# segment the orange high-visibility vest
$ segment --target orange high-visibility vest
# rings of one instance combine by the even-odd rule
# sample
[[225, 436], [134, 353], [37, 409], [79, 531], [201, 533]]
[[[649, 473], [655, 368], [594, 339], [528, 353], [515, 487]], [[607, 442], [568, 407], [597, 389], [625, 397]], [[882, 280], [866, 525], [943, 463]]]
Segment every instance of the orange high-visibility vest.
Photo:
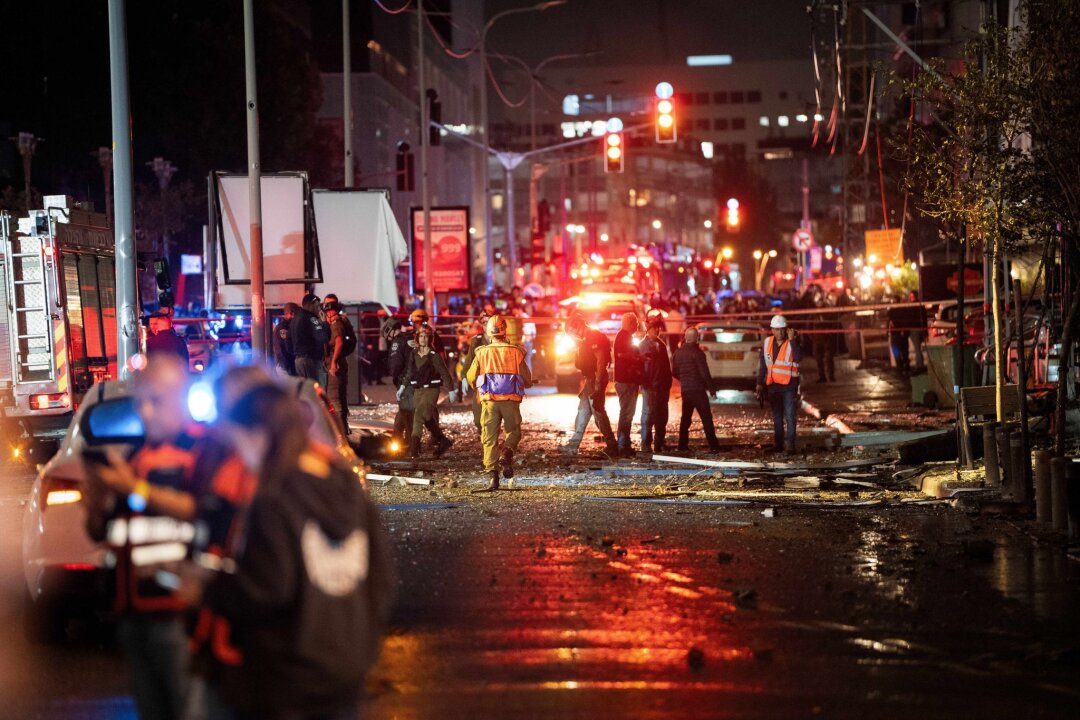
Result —
[[767, 372], [766, 384], [780, 384], [785, 385], [790, 383], [792, 378], [799, 378], [799, 365], [792, 360], [792, 350], [790, 342], [786, 340], [781, 342], [778, 353], [774, 353], [776, 339], [772, 336], [765, 338], [764, 349]]
[[477, 347], [475, 363], [478, 369], [476, 383], [480, 402], [507, 400], [518, 402], [523, 400], [525, 388], [525, 380], [519, 373], [519, 369], [525, 358], [524, 352], [520, 347], [501, 341], [492, 341], [489, 345]]

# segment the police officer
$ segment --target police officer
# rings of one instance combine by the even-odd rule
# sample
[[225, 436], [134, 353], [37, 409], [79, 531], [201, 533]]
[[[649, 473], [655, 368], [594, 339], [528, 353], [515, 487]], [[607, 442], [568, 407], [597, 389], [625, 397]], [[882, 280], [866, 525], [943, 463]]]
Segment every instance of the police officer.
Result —
[[566, 328], [569, 335], [577, 340], [575, 365], [582, 375], [582, 387], [579, 393], [579, 403], [573, 436], [559, 449], [563, 454], [572, 455], [578, 452], [590, 419], [594, 420], [605, 441], [605, 453], [612, 458], [618, 456], [618, 446], [605, 408], [606, 388], [609, 380], [608, 367], [611, 361], [611, 343], [604, 334], [588, 326], [583, 316], [576, 312], [567, 322]]
[[290, 324], [290, 336], [293, 347], [297, 376], [323, 382], [325, 349], [329, 339], [329, 331], [320, 317], [321, 305], [319, 297], [313, 294], [309, 294], [304, 297], [301, 308], [294, 316]]
[[672, 371], [668, 348], [662, 336], [664, 320], [661, 314], [657, 313], [646, 319], [647, 333], [638, 348], [644, 359], [644, 378], [642, 389], [644, 396], [641, 421], [641, 448], [643, 452], [663, 453], [666, 449], [666, 430], [669, 414], [669, 400], [672, 383]]
[[295, 303], [285, 303], [282, 319], [278, 322], [275, 332], [275, 357], [277, 366], [285, 373], [293, 376], [297, 375], [295, 363], [295, 355], [290, 334], [291, 322], [301, 308]]
[[452, 440], [443, 433], [438, 423], [437, 403], [442, 389], [447, 389], [453, 403], [457, 395], [454, 382], [442, 358], [432, 347], [433, 330], [425, 324], [415, 331], [416, 348], [412, 350], [397, 397], [400, 401], [408, 390], [412, 391], [414, 404], [412, 428], [409, 440], [409, 455], [413, 458], [419, 458], [423, 427], [427, 426], [436, 444], [435, 456], [440, 457], [453, 445]]
[[[507, 320], [499, 315], [489, 318], [486, 329], [490, 342], [475, 349], [475, 357], [466, 372], [466, 380], [476, 388], [481, 407], [481, 438], [484, 468], [492, 480], [487, 490], [494, 491], [499, 489], [500, 473], [508, 479], [514, 476], [513, 457], [521, 438], [521, 419], [520, 406], [526, 389], [531, 383], [531, 374], [528, 367], [525, 350], [507, 341]], [[506, 437], [499, 451], [500, 426], [506, 431]]]
[[327, 295], [324, 307], [330, 330], [330, 340], [327, 351], [327, 380], [326, 391], [331, 406], [335, 409], [342, 432], [346, 435], [352, 434], [348, 422], [348, 403], [347, 394], [349, 377], [348, 356], [351, 348], [355, 352], [356, 342], [355, 332], [349, 320], [342, 312], [342, 307], [334, 295]]
[[774, 426], [774, 452], [783, 452], [786, 448], [788, 452], [794, 452], [796, 441], [796, 416], [800, 382], [800, 366], [802, 352], [795, 329], [789, 327], [784, 316], [775, 314], [770, 323], [772, 334], [764, 340], [760, 357], [757, 385], [758, 393], [767, 391], [773, 414]]
[[711, 452], [717, 452], [719, 448], [708, 394], [713, 391], [713, 383], [704, 352], [698, 344], [699, 334], [695, 326], [684, 331], [684, 344], [672, 354], [672, 371], [675, 378], [679, 380], [682, 398], [680, 423], [678, 439], [678, 449], [682, 452], [689, 452], [689, 430], [694, 412], [698, 414]]

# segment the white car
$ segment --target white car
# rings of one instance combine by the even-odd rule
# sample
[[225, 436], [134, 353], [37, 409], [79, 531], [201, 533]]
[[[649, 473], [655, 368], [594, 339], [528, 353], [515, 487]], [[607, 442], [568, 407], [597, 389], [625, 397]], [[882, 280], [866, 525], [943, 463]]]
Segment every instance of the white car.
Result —
[[[641, 304], [634, 295], [619, 293], [595, 293], [563, 302], [571, 311], [580, 311], [590, 326], [606, 335], [612, 341], [620, 329], [622, 316], [628, 312], [637, 314], [640, 320], [643, 316]], [[555, 342], [556, 364], [556, 390], [561, 393], [578, 393], [580, 373], [574, 365], [577, 344], [576, 339], [567, 334], [564, 329], [556, 334]]]
[[[94, 617], [107, 614], [113, 599], [112, 575], [105, 565], [106, 547], [91, 540], [85, 532], [85, 511], [82, 499], [86, 475], [82, 453], [88, 448], [113, 448], [123, 453], [142, 441], [142, 426], [134, 406], [130, 383], [111, 381], [93, 386], [76, 412], [56, 455], [39, 470], [24, 511], [22, 547], [27, 609], [26, 632], [31, 639], [43, 641], [63, 639], [68, 617]], [[324, 393], [314, 381], [291, 377], [279, 379], [287, 390], [295, 390], [305, 414], [309, 416], [311, 438], [335, 449], [361, 482], [366, 482], [365, 465], [345, 440], [328, 411]], [[208, 383], [196, 383], [188, 402], [193, 407], [207, 401]]]
[[711, 377], [721, 386], [735, 388], [755, 385], [759, 364], [759, 359], [762, 343], [762, 327], [750, 324], [714, 323], [699, 324], [699, 344], [706, 354]]

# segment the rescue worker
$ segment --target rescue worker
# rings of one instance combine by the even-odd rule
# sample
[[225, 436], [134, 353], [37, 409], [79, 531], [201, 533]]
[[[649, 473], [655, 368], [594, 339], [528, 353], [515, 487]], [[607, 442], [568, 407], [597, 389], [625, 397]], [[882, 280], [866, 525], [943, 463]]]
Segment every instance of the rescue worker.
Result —
[[285, 304], [282, 318], [276, 326], [275, 339], [275, 358], [277, 367], [287, 374], [293, 376], [297, 375], [295, 359], [290, 332], [291, 323], [293, 319], [300, 310], [299, 304], [290, 302]]
[[482, 407], [478, 392], [467, 377], [467, 371], [472, 366], [478, 348], [489, 344], [490, 340], [486, 334], [487, 317], [483, 317], [474, 323], [474, 333], [468, 342], [468, 347], [464, 357], [463, 366], [464, 370], [462, 378], [462, 391], [467, 393], [471, 387], [473, 389], [471, 401], [473, 417], [473, 423], [478, 431], [482, 431], [482, 423], [481, 419]]
[[290, 338], [293, 346], [295, 367], [298, 376], [322, 382], [321, 376], [324, 369], [325, 348], [329, 340], [329, 333], [320, 317], [320, 300], [317, 295], [309, 294], [305, 296], [300, 309], [294, 316], [290, 324]]
[[802, 350], [797, 339], [797, 330], [789, 327], [784, 316], [775, 314], [770, 323], [772, 335], [766, 338], [762, 346], [757, 382], [758, 393], [767, 392], [773, 415], [774, 427], [774, 452], [783, 452], [786, 448], [788, 452], [794, 452], [796, 441], [796, 418], [800, 381], [800, 364], [802, 357]]
[[337, 414], [337, 419], [345, 436], [352, 434], [348, 422], [348, 398], [347, 394], [349, 378], [348, 355], [357, 348], [355, 331], [347, 317], [342, 312], [342, 307], [334, 295], [328, 295], [324, 307], [330, 330], [330, 340], [327, 352], [327, 381], [326, 390], [328, 399]]
[[672, 383], [672, 372], [669, 352], [662, 335], [664, 320], [660, 312], [648, 317], [646, 336], [641, 342], [638, 348], [644, 359], [644, 378], [642, 388], [644, 397], [641, 422], [641, 450], [647, 453], [650, 449], [656, 453], [666, 452], [666, 429], [669, 413], [669, 400]]
[[695, 411], [701, 421], [710, 452], [718, 452], [720, 448], [715, 432], [715, 428], [708, 394], [714, 391], [712, 379], [704, 352], [698, 343], [699, 333], [695, 326], [685, 330], [683, 346], [674, 351], [672, 358], [672, 374], [679, 381], [681, 394], [681, 414], [677, 448], [681, 452], [689, 452], [689, 430]]
[[452, 447], [453, 441], [444, 434], [438, 423], [437, 405], [441, 391], [445, 388], [449, 391], [451, 402], [455, 402], [456, 395], [455, 384], [442, 358], [431, 346], [433, 333], [431, 326], [423, 325], [415, 331], [416, 348], [412, 350], [397, 396], [400, 401], [408, 390], [412, 391], [414, 404], [412, 428], [409, 440], [409, 457], [419, 458], [423, 428], [427, 426], [436, 444], [435, 456], [440, 457]]
[[578, 341], [574, 365], [582, 374], [582, 385], [579, 395], [579, 403], [573, 436], [559, 449], [563, 454], [572, 455], [578, 452], [590, 419], [594, 420], [605, 441], [605, 453], [611, 457], [618, 456], [618, 445], [605, 408], [606, 390], [609, 379], [608, 369], [611, 359], [611, 343], [604, 334], [588, 326], [583, 316], [576, 312], [568, 319], [566, 326], [567, 333]]
[[[505, 479], [514, 477], [513, 457], [521, 438], [521, 418], [520, 405], [524, 397], [524, 391], [531, 383], [531, 376], [524, 349], [507, 341], [508, 324], [505, 318], [497, 315], [489, 318], [486, 330], [490, 342], [475, 349], [475, 357], [466, 371], [466, 380], [476, 388], [481, 407], [481, 439], [485, 472], [489, 473], [491, 480], [487, 490], [492, 491], [498, 490], [500, 485], [500, 472]], [[506, 437], [500, 449], [499, 444], [500, 427], [506, 431]]]
[[[388, 347], [388, 369], [391, 381], [394, 386], [400, 388], [403, 383], [404, 375], [412, 349], [408, 343], [409, 336], [402, 332], [402, 322], [396, 318], [389, 318], [383, 326], [382, 332]], [[397, 397], [398, 410], [395, 416], [393, 433], [406, 448], [409, 443], [413, 416], [412, 393], [408, 392]]]
[[[410, 315], [410, 323], [413, 334], [423, 326], [432, 327], [429, 325], [430, 317], [425, 309], [416, 309]], [[440, 336], [432, 328], [431, 339], [431, 347], [441, 356], [445, 359], [445, 351], [444, 344]]]
[[630, 437], [632, 423], [643, 377], [643, 359], [635, 343], [634, 333], [639, 329], [638, 316], [632, 312], [626, 312], [621, 319], [621, 328], [614, 339], [614, 380], [620, 408], [617, 429], [617, 439], [618, 451], [621, 456], [629, 457], [634, 455]]
[[146, 720], [180, 720], [186, 702], [188, 649], [184, 618], [188, 604], [177, 591], [179, 566], [187, 554], [197, 506], [229, 452], [192, 422], [187, 410], [187, 368], [178, 357], [168, 354], [153, 355], [134, 382], [135, 408], [143, 425], [144, 443], [125, 458], [113, 450], [100, 455], [86, 452], [86, 529], [90, 538], [106, 544], [115, 563], [118, 639], [131, 665], [133, 693], [140, 717]]

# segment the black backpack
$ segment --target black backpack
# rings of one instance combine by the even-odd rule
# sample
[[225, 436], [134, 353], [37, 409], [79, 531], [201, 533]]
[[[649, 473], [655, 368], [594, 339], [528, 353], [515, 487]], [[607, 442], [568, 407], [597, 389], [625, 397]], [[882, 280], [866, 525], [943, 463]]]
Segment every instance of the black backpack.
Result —
[[344, 330], [342, 335], [343, 345], [343, 354], [346, 356], [352, 355], [357, 349], [358, 341], [355, 331], [348, 318], [341, 314], [340, 318], [344, 326]]

